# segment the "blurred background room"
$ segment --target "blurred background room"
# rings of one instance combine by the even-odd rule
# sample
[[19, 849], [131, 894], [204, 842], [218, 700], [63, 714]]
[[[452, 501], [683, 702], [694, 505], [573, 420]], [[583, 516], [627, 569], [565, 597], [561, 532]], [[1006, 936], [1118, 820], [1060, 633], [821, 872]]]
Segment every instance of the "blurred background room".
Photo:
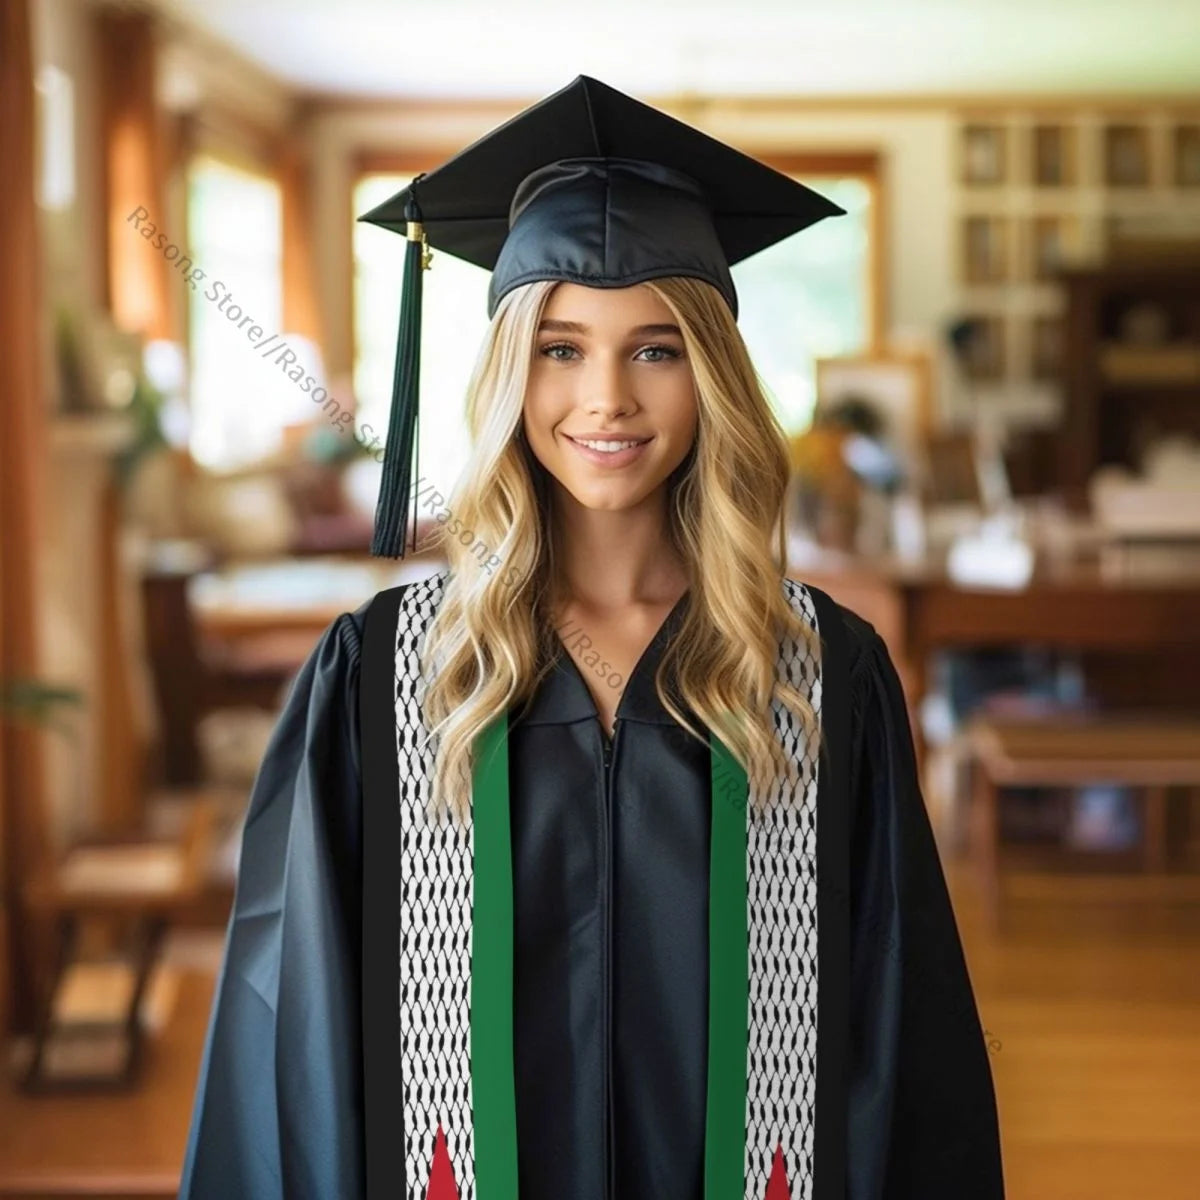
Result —
[[420, 552], [398, 562], [368, 555], [390, 396], [404, 239], [353, 219], [537, 99], [586, 72], [670, 112], [825, 192], [848, 213], [735, 266], [741, 328], [790, 443], [789, 574], [824, 588], [875, 625], [888, 644], [906, 688], [927, 806], [951, 889], [996, 1079], [1009, 1196], [1015, 1200], [1184, 1200], [1200, 1193], [1200, 4], [1096, 0], [850, 0], [837, 6], [750, 0], [736, 10], [704, 0], [573, 7], [540, 1], [6, 0], [0, 14], [0, 830], [0, 1198], [174, 1196], [252, 782], [289, 682], [327, 624], [380, 590], [441, 568], [433, 538], [467, 449], [462, 397], [486, 323], [486, 272], [436, 252], [425, 280], [422, 373]]

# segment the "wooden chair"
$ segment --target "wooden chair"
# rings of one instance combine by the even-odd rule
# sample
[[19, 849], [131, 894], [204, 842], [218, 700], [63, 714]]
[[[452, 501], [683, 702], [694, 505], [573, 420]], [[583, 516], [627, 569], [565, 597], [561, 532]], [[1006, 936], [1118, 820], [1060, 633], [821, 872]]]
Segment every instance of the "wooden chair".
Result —
[[[1142, 819], [1141, 847], [1134, 853], [1105, 853], [1109, 871], [1102, 875], [1094, 869], [1100, 851], [1059, 855], [1058, 869], [1088, 866], [1087, 874], [1101, 879], [1105, 895], [1123, 894], [1172, 899], [1200, 899], [1200, 874], [1174, 869], [1168, 818], [1169, 788], [1200, 788], [1200, 718], [1129, 713], [1099, 715], [1055, 716], [1039, 720], [978, 716], [969, 721], [964, 734], [969, 748], [972, 781], [974, 854], [981, 882], [986, 913], [993, 929], [1000, 929], [1002, 896], [1000, 828], [1000, 806], [1006, 790], [1015, 787], [1076, 788], [1098, 783], [1128, 786], [1140, 796]], [[1113, 873], [1114, 866], [1141, 868]]]
[[[142, 1046], [140, 1008], [147, 983], [172, 920], [202, 896], [221, 810], [217, 800], [201, 795], [192, 802], [184, 829], [175, 840], [98, 837], [77, 842], [48, 876], [38, 877], [24, 889], [29, 912], [49, 919], [55, 938], [53, 971], [40, 1011], [31, 1058], [21, 1081], [24, 1091], [37, 1092], [125, 1087], [135, 1082]], [[79, 965], [75, 953], [84, 924], [96, 921], [123, 926], [133, 937], [132, 984], [124, 964], [116, 974], [115, 991], [126, 999], [119, 1020], [63, 1019], [64, 995], [72, 970]], [[60, 1061], [64, 1053], [90, 1036], [96, 1045], [113, 1047], [102, 1059], [107, 1066], [72, 1072]], [[93, 992], [114, 991], [112, 978], [93, 982]]]
[[198, 728], [203, 717], [217, 710], [245, 706], [273, 713], [279, 709], [284, 688], [315, 643], [315, 638], [283, 632], [266, 635], [235, 647], [205, 645], [188, 599], [188, 585], [193, 576], [211, 562], [199, 549], [193, 559], [160, 551], [150, 554], [141, 579], [146, 653], [160, 725], [159, 774], [167, 786], [186, 786], [201, 783], [205, 777]]

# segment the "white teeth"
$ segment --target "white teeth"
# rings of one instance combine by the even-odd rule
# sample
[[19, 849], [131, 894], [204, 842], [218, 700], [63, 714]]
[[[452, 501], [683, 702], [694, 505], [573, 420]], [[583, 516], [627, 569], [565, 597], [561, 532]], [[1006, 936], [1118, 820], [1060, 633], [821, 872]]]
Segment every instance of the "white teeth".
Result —
[[626, 441], [594, 441], [578, 439], [572, 439], [580, 444], [601, 452], [612, 453], [641, 444], [640, 440]]

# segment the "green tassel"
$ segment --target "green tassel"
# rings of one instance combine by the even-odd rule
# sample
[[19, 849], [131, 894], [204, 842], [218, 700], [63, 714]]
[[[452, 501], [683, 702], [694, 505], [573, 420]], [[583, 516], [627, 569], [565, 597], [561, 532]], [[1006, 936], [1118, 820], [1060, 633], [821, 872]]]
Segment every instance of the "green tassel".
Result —
[[[405, 209], [408, 239], [404, 263], [398, 341], [387, 435], [371, 552], [373, 556], [403, 558], [413, 481], [418, 477], [418, 429], [423, 270], [428, 267], [430, 258], [423, 229], [421, 211], [415, 197], [415, 184], [423, 176], [419, 175], [413, 181]], [[414, 518], [412, 546], [416, 548], [416, 522]]]

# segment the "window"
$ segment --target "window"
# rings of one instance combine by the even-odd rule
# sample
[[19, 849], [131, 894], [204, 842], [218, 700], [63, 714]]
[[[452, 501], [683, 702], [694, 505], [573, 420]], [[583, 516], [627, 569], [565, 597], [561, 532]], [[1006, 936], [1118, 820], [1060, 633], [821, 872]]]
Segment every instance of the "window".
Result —
[[188, 234], [192, 257], [204, 276], [189, 291], [189, 328], [191, 417], [190, 450], [196, 461], [213, 470], [232, 470], [272, 453], [282, 445], [282, 427], [312, 406], [276, 363], [259, 357], [246, 331], [257, 324], [265, 337], [282, 333], [282, 196], [277, 181], [207, 156], [197, 156], [190, 165], [187, 184]]
[[871, 343], [870, 240], [873, 190], [866, 178], [817, 179], [796, 175], [792, 176], [842, 206], [847, 215], [828, 218], [733, 266], [732, 273], [739, 300], [738, 324], [756, 368], [787, 434], [800, 433], [809, 426], [816, 401], [815, 358], [864, 352]]
[[[739, 298], [739, 325], [760, 376], [787, 433], [799, 432], [808, 426], [815, 403], [815, 358], [865, 351], [871, 340], [869, 269], [872, 187], [868, 180], [856, 178], [810, 180], [801, 179], [845, 208], [848, 215], [823, 221], [732, 267]], [[485, 308], [489, 273], [434, 249], [430, 268], [423, 281], [423, 323], [421, 372], [420, 473], [448, 492], [467, 460], [469, 443], [465, 420], [465, 392], [488, 322]], [[395, 355], [405, 239], [402, 235], [358, 222], [354, 230], [355, 385], [361, 423], [385, 441]], [[366, 174], [353, 193], [355, 214], [368, 211], [408, 184], [412, 175]]]
[[38, 200], [42, 207], [57, 212], [68, 209], [75, 200], [75, 100], [72, 77], [56, 66], [47, 63], [38, 70], [36, 86], [39, 109], [41, 153]]

